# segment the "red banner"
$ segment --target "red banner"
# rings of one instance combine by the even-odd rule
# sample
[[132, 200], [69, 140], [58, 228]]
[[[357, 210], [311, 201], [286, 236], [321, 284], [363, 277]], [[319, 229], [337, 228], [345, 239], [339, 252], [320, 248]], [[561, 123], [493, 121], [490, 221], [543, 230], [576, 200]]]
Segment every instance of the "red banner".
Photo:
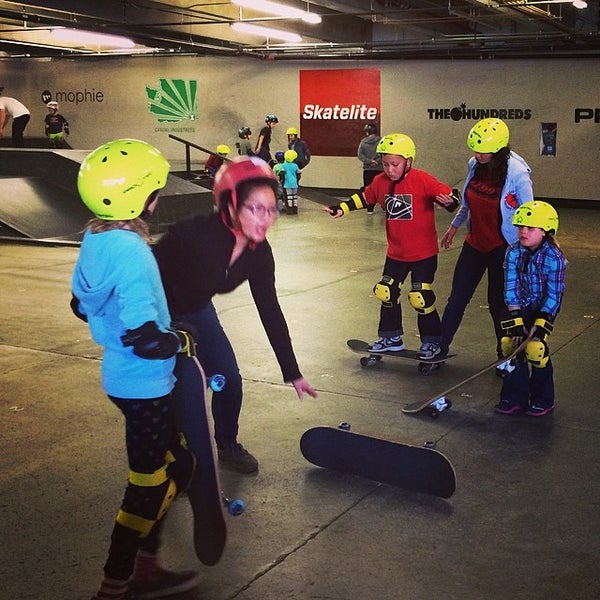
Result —
[[313, 155], [328, 156], [356, 156], [358, 145], [364, 135], [364, 125], [371, 122], [380, 125], [380, 71], [376, 69], [341, 69], [339, 70], [303, 70], [299, 71], [300, 99], [300, 116], [301, 136], [308, 144]]

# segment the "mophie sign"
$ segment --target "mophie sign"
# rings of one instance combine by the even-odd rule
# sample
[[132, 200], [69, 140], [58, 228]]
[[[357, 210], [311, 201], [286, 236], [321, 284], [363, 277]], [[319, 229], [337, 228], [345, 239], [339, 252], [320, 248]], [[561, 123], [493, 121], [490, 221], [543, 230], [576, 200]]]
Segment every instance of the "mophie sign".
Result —
[[300, 97], [300, 136], [307, 141], [312, 154], [324, 156], [355, 156], [360, 141], [364, 134], [365, 123], [375, 123], [379, 129], [380, 117], [380, 71], [376, 69], [341, 69], [339, 70], [303, 70], [299, 71]]

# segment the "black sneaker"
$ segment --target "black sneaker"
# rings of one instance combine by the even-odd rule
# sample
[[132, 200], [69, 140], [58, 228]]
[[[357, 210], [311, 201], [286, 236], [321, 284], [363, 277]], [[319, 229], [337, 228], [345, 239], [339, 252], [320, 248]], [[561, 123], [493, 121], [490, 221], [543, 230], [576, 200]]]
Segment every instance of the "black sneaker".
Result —
[[221, 466], [229, 470], [245, 474], [256, 473], [259, 466], [257, 459], [252, 455], [239, 443], [235, 443], [226, 448], [218, 448], [218, 458]]
[[131, 597], [141, 600], [148, 600], [161, 598], [185, 592], [193, 589], [198, 586], [200, 579], [200, 574], [195, 571], [176, 572], [164, 569], [161, 569], [156, 576], [151, 579], [142, 581], [130, 580], [129, 586], [135, 595]]
[[524, 411], [523, 407], [519, 404], [503, 398], [495, 408], [495, 412], [501, 414], [510, 415], [518, 413]]
[[526, 411], [526, 415], [535, 417], [539, 417], [544, 416], [550, 413], [554, 408], [554, 404], [548, 406], [544, 406], [534, 403]]

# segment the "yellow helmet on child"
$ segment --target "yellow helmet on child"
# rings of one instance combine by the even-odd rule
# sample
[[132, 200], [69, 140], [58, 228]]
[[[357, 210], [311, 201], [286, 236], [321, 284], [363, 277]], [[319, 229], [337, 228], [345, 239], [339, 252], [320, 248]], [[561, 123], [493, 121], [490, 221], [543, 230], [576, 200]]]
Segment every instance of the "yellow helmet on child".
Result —
[[382, 137], [376, 148], [376, 152], [379, 154], [387, 154], [401, 156], [407, 159], [410, 158], [415, 159], [416, 149], [413, 140], [407, 135], [399, 133], [393, 133]]
[[292, 149], [288, 149], [290, 150], [285, 151], [284, 156], [285, 161], [288, 162], [294, 162], [298, 156], [297, 152]]
[[286, 134], [289, 135], [294, 135], [298, 136], [299, 135], [299, 131], [298, 129], [294, 127], [291, 127], [287, 129]]
[[513, 216], [512, 224], [516, 226], [523, 226], [540, 228], [547, 233], [556, 234], [558, 230], [559, 222], [558, 215], [555, 209], [548, 203], [541, 201], [530, 201], [519, 206]]
[[219, 144], [217, 147], [217, 154], [224, 156], [227, 156], [230, 152], [230, 148], [228, 145], [224, 144]]
[[509, 141], [509, 129], [505, 122], [497, 118], [487, 118], [481, 120], [472, 127], [467, 137], [467, 146], [474, 152], [487, 154], [488, 153], [495, 153], [508, 145]]
[[169, 164], [161, 152], [146, 142], [133, 139], [119, 139], [105, 144], [90, 153], [84, 160], [78, 173], [77, 186], [83, 203], [100, 219], [115, 221], [136, 219], [144, 210], [148, 200], [152, 194], [166, 185], [169, 169]]

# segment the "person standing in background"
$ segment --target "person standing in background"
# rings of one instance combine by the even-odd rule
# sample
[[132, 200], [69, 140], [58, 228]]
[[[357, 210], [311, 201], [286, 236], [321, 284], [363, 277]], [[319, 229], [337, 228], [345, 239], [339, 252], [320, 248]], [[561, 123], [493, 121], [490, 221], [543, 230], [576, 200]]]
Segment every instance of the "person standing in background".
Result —
[[270, 146], [272, 134], [272, 128], [279, 122], [277, 116], [270, 114], [265, 117], [265, 124], [260, 131], [256, 147], [254, 153], [264, 160], [268, 165], [272, 167], [274, 163], [270, 151]]
[[55, 101], [51, 101], [46, 104], [48, 109], [48, 113], [45, 118], [45, 135], [48, 137], [51, 148], [68, 148], [65, 137], [69, 135], [69, 125], [65, 117], [58, 113], [58, 103]]
[[4, 136], [4, 129], [9, 119], [12, 119], [12, 142], [14, 147], [20, 148], [24, 147], [24, 141], [23, 137], [24, 131], [30, 119], [30, 112], [24, 104], [13, 98], [4, 96], [0, 96], [0, 137]]
[[[375, 176], [383, 171], [381, 154], [377, 153], [377, 146], [381, 138], [378, 134], [378, 126], [374, 123], [367, 123], [364, 128], [365, 135], [359, 144], [357, 152], [357, 156], [363, 166], [363, 189], [369, 186]], [[369, 205], [367, 208], [367, 214], [372, 215], [374, 211], [375, 205]]]
[[299, 129], [292, 127], [287, 129], [286, 133], [288, 138], [288, 150], [293, 150], [297, 153], [297, 157], [294, 162], [298, 165], [299, 169], [302, 169], [308, 165], [311, 159], [311, 154], [308, 145], [305, 140], [301, 139], [299, 136]]

